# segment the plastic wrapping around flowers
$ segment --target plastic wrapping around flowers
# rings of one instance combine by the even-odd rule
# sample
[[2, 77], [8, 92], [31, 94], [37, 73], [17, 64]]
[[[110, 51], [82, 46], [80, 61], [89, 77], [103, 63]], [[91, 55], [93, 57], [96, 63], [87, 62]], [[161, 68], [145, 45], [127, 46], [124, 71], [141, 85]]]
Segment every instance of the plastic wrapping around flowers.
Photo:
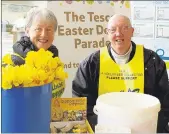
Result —
[[5, 89], [10, 89], [14, 87], [31, 87], [44, 85], [52, 82], [53, 81], [62, 81], [66, 79], [67, 77], [67, 73], [64, 72], [64, 65], [60, 60], [58, 57], [52, 58], [53, 54], [50, 52], [43, 49], [38, 50], [40, 51], [32, 51], [28, 52], [27, 56], [25, 59], [25, 65], [15, 66], [14, 65], [11, 59], [11, 55], [9, 54], [5, 55], [3, 58], [3, 63], [7, 65], [3, 66], [2, 67], [2, 88]]

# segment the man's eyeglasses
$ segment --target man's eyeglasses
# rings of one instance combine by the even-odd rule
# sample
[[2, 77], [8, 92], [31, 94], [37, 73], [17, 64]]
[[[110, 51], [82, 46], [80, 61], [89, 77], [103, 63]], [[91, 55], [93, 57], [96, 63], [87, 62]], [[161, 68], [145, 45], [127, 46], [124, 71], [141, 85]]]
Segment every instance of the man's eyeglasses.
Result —
[[[119, 28], [119, 29], [121, 33], [124, 33], [128, 31], [131, 27], [132, 26], [125, 26], [121, 28]], [[118, 27], [113, 27], [110, 29], [108, 29], [108, 32], [112, 34], [113, 34], [117, 31]]]

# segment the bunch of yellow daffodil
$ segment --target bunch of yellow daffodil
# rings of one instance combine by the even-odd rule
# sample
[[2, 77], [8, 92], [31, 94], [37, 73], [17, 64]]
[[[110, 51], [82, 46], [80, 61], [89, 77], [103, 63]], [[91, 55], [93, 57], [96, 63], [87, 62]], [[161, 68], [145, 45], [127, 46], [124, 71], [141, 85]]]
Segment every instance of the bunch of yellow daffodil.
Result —
[[64, 65], [60, 60], [58, 57], [52, 58], [53, 54], [50, 52], [43, 49], [38, 50], [40, 51], [32, 51], [28, 52], [27, 56], [25, 59], [25, 64], [19, 66], [15, 66], [12, 61], [11, 59], [11, 55], [9, 54], [5, 55], [3, 58], [3, 63], [7, 65], [3, 66], [2, 67], [2, 88], [5, 89], [10, 89], [13, 87], [30, 87], [39, 86], [53, 82], [55, 80], [62, 81], [66, 79], [67, 77], [67, 73], [64, 72]]

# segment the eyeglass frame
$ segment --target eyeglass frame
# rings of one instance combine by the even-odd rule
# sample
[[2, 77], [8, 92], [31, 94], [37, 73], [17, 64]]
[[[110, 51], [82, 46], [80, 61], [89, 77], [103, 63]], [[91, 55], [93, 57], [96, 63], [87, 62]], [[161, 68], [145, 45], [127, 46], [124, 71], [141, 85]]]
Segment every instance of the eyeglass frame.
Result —
[[[131, 26], [123, 26], [120, 31], [123, 35], [126, 31], [127, 33], [129, 29], [133, 27]], [[111, 34], [115, 34], [117, 30], [118, 27], [114, 27], [115, 29], [114, 33], [112, 30], [114, 29], [107, 29], [107, 31]], [[126, 30], [123, 28], [128, 28]], [[122, 30], [123, 30], [123, 31], [122, 32]]]

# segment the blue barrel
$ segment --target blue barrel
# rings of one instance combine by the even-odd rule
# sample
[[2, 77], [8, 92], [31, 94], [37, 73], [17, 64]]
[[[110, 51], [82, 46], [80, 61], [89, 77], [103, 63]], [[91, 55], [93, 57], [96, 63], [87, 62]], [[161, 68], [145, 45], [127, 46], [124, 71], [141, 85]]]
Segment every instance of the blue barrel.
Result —
[[2, 116], [1, 114], [2, 133], [49, 133], [50, 131], [51, 105], [52, 91], [52, 87], [50, 83], [46, 85], [34, 87], [20, 88], [14, 88], [7, 90], [5, 90], [1, 89], [1, 97], [2, 97], [1, 101], [2, 105], [1, 108]]

